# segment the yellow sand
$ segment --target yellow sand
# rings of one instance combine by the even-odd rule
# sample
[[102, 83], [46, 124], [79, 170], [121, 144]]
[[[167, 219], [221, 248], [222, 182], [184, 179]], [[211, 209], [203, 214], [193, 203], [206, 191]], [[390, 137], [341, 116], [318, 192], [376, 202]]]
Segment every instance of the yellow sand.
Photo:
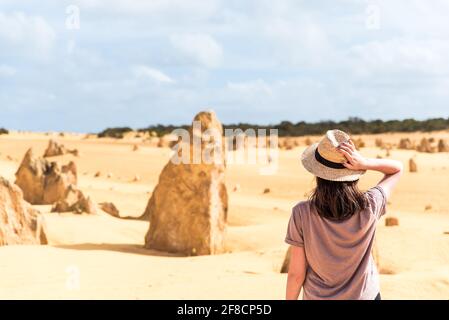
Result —
[[[260, 176], [257, 167], [249, 165], [229, 165], [227, 175], [227, 182], [230, 198], [229, 226], [227, 240], [227, 253], [215, 256], [179, 257], [142, 248], [144, 236], [148, 228], [148, 222], [117, 219], [102, 213], [96, 216], [49, 213], [49, 206], [38, 207], [46, 216], [50, 246], [18, 246], [0, 247], [0, 298], [24, 299], [117, 299], [283, 299], [286, 276], [279, 273], [287, 245], [283, 241], [291, 207], [298, 201], [303, 199], [313, 184], [313, 178], [299, 165], [298, 158], [304, 147], [289, 151], [281, 151], [279, 172], [272, 176]], [[385, 227], [383, 219], [379, 224], [378, 237], [381, 268], [381, 284], [383, 299], [449, 299], [449, 233], [449, 180], [449, 153], [427, 154], [392, 149], [390, 157], [406, 162], [415, 154], [419, 172], [413, 174], [406, 172], [389, 205], [388, 214], [399, 218], [399, 227]], [[123, 216], [137, 216], [143, 212], [161, 170], [168, 159], [171, 150], [141, 145], [137, 152], [131, 151], [135, 140], [83, 139], [82, 135], [67, 134], [63, 137], [52, 136], [69, 147], [79, 149], [82, 157], [64, 156], [55, 159], [65, 162], [73, 159], [77, 162], [81, 188], [97, 202], [113, 201]], [[42, 154], [50, 137], [43, 134], [13, 133], [6, 136], [0, 136], [0, 174], [14, 182], [14, 173], [28, 147], [33, 146], [37, 154]], [[374, 147], [374, 136], [363, 136], [368, 145], [362, 152], [368, 156], [386, 155], [384, 151]], [[370, 172], [362, 180], [362, 188], [370, 187], [380, 178], [379, 174]], [[416, 140], [423, 136], [444, 137], [449, 140], [449, 132], [429, 134], [413, 133], [412, 138]], [[397, 143], [404, 134], [381, 135], [384, 140]], [[136, 174], [140, 176], [140, 182], [131, 182]], [[265, 188], [271, 188], [270, 194], [262, 194]], [[98, 170], [102, 175], [98, 178], [93, 177]], [[236, 185], [241, 186], [237, 192], [232, 191]], [[424, 210], [427, 205], [433, 206], [430, 210]]]

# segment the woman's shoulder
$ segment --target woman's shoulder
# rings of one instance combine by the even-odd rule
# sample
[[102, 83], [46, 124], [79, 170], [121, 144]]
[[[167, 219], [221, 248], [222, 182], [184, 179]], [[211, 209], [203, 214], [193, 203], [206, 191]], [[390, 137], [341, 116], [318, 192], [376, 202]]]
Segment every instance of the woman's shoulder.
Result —
[[374, 187], [373, 187], [365, 192], [365, 196], [367, 197], [368, 205], [368, 207], [372, 213], [377, 217], [375, 218], [379, 218], [385, 214], [386, 212], [387, 199], [386, 194], [382, 187], [383, 186], [378, 185]]
[[306, 215], [310, 212], [310, 200], [301, 200], [303, 201], [299, 201], [292, 209], [292, 214], [295, 215], [301, 216]]
[[369, 189], [364, 193], [370, 202], [375, 202], [382, 203], [386, 202], [387, 196], [386, 198], [386, 194], [382, 187], [383, 186], [378, 185]]

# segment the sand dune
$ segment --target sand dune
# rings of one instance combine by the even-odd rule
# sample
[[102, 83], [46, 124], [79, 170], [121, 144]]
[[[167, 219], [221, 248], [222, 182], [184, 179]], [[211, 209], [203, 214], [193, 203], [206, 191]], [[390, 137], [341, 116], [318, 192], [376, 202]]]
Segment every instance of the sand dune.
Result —
[[[313, 184], [313, 179], [298, 163], [299, 156], [304, 146], [287, 151], [281, 151], [278, 174], [271, 176], [260, 176], [257, 167], [246, 165], [229, 165], [226, 179], [230, 200], [229, 223], [225, 254], [213, 256], [184, 257], [143, 249], [144, 238], [149, 222], [118, 219], [105, 214], [85, 215], [50, 213], [50, 206], [37, 206], [46, 215], [49, 246], [14, 246], [0, 247], [0, 298], [56, 299], [165, 299], [169, 298], [190, 299], [283, 299], [286, 276], [279, 273], [287, 245], [283, 241], [291, 207], [298, 201], [303, 199]], [[378, 229], [382, 295], [386, 299], [449, 299], [449, 234], [449, 204], [448, 200], [449, 153], [424, 154], [413, 151], [391, 149], [391, 156], [406, 163], [413, 155], [418, 165], [418, 173], [406, 172], [389, 204], [388, 214], [399, 218], [399, 227], [385, 227], [382, 219]], [[171, 152], [165, 148], [154, 148], [141, 143], [138, 151], [131, 151], [136, 141], [88, 138], [67, 134], [63, 137], [51, 136], [69, 148], [80, 150], [80, 158], [68, 154], [51, 159], [60, 162], [75, 161], [78, 167], [79, 187], [96, 202], [112, 202], [119, 208], [121, 216], [137, 216], [142, 214], [161, 171]], [[0, 175], [12, 181], [21, 159], [31, 145], [37, 154], [43, 154], [50, 136], [33, 133], [14, 133], [0, 137]], [[374, 147], [375, 136], [361, 136], [368, 144], [361, 152], [370, 157], [385, 156], [385, 152]], [[378, 174], [369, 172], [362, 180], [361, 187], [368, 188], [380, 178]], [[449, 132], [428, 134], [415, 133], [410, 136], [417, 141], [422, 135], [449, 138]], [[383, 140], [397, 143], [404, 134], [381, 135]], [[137, 183], [132, 181], [136, 174], [141, 178]], [[241, 187], [235, 192], [231, 191], [237, 183]], [[271, 193], [263, 194], [264, 188], [270, 188]], [[101, 172], [100, 177], [95, 177], [96, 172]], [[432, 209], [424, 210], [430, 204]]]

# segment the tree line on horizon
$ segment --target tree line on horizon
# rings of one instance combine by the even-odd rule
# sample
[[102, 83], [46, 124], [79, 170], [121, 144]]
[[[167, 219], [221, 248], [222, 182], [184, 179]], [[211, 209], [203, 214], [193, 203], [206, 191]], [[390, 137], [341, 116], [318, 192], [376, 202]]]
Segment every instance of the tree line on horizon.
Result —
[[[327, 130], [337, 128], [342, 130], [351, 134], [376, 134], [398, 132], [414, 132], [418, 131], [427, 132], [449, 129], [449, 118], [433, 118], [425, 120], [406, 119], [400, 120], [379, 120], [381, 119], [367, 121], [356, 117], [351, 117], [346, 120], [337, 122], [330, 120], [309, 123], [304, 121], [293, 123], [289, 121], [283, 121], [278, 124], [272, 125], [258, 125], [247, 123], [243, 123], [223, 125], [224, 129], [240, 129], [244, 131], [248, 129], [277, 129], [280, 137], [284, 137], [289, 136], [293, 137], [313, 135], [323, 135]], [[136, 130], [143, 133], [148, 132], [158, 137], [169, 134], [174, 130], [179, 128], [188, 129], [190, 125], [180, 125], [182, 126], [156, 124], [144, 128]], [[104, 130], [98, 133], [98, 137], [123, 138], [125, 133], [135, 131], [130, 127], [112, 127]], [[0, 135], [10, 133], [6, 128], [0, 128]]]
[[[283, 121], [278, 124], [265, 126], [246, 123], [230, 124], [222, 126], [226, 129], [240, 129], [244, 131], [248, 129], [277, 129], [280, 137], [292, 136], [323, 135], [327, 130], [337, 128], [351, 134], [376, 134], [396, 132], [412, 132], [419, 131], [426, 132], [449, 129], [449, 118], [435, 118], [424, 120], [407, 119], [401, 120], [379, 120], [381, 119], [367, 121], [356, 117], [352, 117], [338, 122], [330, 120], [311, 123], [302, 121], [295, 123], [288, 121]], [[148, 132], [160, 137], [170, 133], [174, 130], [180, 128], [188, 129], [189, 125], [178, 126], [157, 124], [136, 130], [139, 132]], [[131, 127], [116, 127], [112, 128], [107, 128], [98, 134], [99, 137], [123, 138], [125, 133], [133, 131]]]

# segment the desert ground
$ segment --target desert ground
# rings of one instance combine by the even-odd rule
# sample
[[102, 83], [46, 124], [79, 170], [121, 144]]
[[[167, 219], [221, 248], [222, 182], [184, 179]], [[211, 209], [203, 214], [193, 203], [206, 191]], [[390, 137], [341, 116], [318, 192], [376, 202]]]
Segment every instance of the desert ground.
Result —
[[[303, 144], [291, 150], [280, 150], [279, 169], [275, 175], [260, 175], [258, 166], [232, 164], [227, 167], [226, 180], [229, 196], [229, 206], [226, 253], [220, 255], [183, 257], [143, 248], [145, 234], [148, 229], [148, 221], [118, 219], [102, 212], [96, 215], [50, 212], [50, 206], [35, 206], [45, 215], [49, 245], [21, 245], [0, 247], [0, 299], [283, 299], [286, 275], [279, 272], [288, 246], [283, 242], [291, 208], [299, 201], [305, 199], [313, 184], [313, 177], [300, 166], [299, 157], [306, 145]], [[387, 215], [399, 218], [399, 226], [385, 227], [384, 218], [379, 222], [377, 235], [382, 299], [449, 299], [449, 153], [419, 153], [413, 150], [398, 150], [394, 147], [390, 152], [390, 157], [404, 162], [406, 171], [389, 204]], [[53, 134], [12, 132], [0, 137], [0, 175], [14, 183], [14, 175], [26, 150], [32, 146], [37, 154], [43, 154], [50, 138], [80, 151], [80, 156], [66, 155], [52, 159], [65, 163], [72, 159], [78, 165], [79, 187], [96, 202], [113, 202], [120, 211], [120, 216], [138, 216], [143, 213], [160, 172], [170, 157], [171, 149], [158, 148], [133, 139], [86, 138], [79, 134]], [[386, 151], [374, 146], [376, 137], [396, 144], [403, 136], [418, 141], [423, 137], [449, 138], [449, 132], [367, 135], [360, 137], [367, 143], [361, 152], [368, 157], [385, 156]], [[369, 172], [361, 180], [361, 187], [366, 190], [380, 179], [380, 174]], [[408, 173], [408, 161], [413, 155], [418, 166], [418, 173]], [[132, 151], [135, 143], [140, 145], [138, 151]], [[139, 181], [133, 181], [136, 174], [140, 177]]]

